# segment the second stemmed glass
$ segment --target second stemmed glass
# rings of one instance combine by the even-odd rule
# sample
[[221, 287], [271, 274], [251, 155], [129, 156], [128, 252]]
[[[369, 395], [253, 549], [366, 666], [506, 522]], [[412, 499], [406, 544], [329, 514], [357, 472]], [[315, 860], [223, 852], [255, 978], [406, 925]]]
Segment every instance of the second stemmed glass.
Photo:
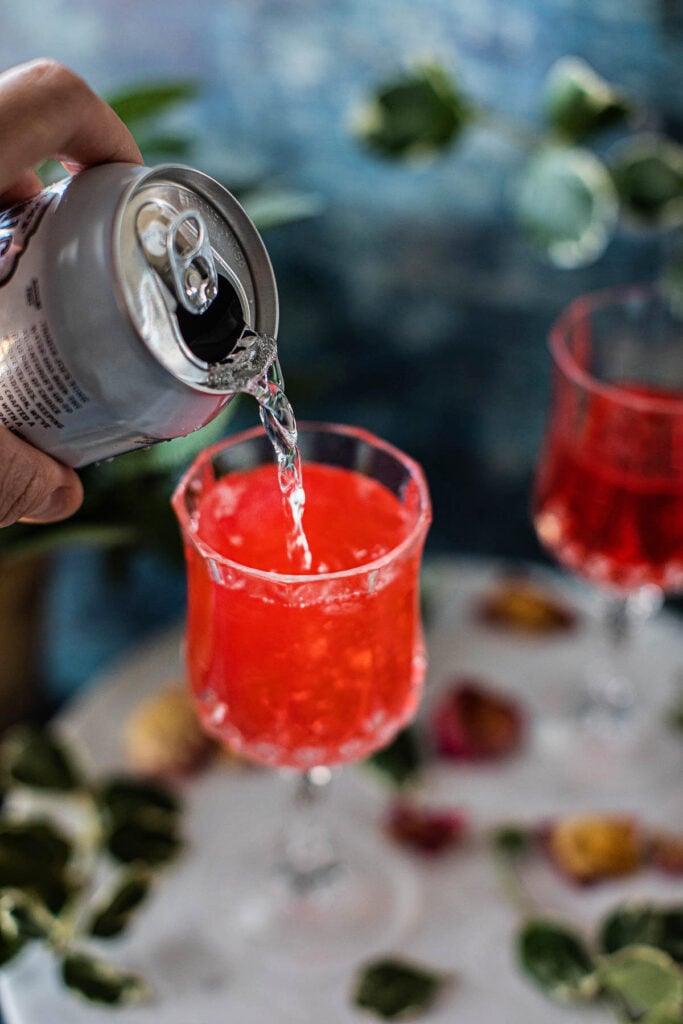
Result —
[[[422, 551], [431, 516], [428, 489], [420, 467], [403, 453], [361, 429], [325, 424], [303, 424], [298, 431], [308, 498], [304, 524], [314, 525], [325, 554], [307, 574], [271, 570], [282, 565], [284, 518], [280, 512], [272, 447], [260, 428], [242, 433], [203, 452], [186, 474], [172, 499], [185, 540], [189, 595], [187, 646], [189, 683], [204, 727], [243, 755], [266, 766], [298, 770], [300, 780], [282, 840], [265, 854], [258, 836], [237, 838], [243, 850], [232, 928], [258, 942], [259, 951], [272, 959], [330, 965], [352, 960], [389, 940], [397, 904], [409, 887], [386, 845], [369, 835], [334, 835], [325, 827], [320, 798], [330, 779], [330, 766], [360, 759], [387, 743], [416, 710], [426, 669], [419, 608], [419, 574]], [[239, 558], [241, 539], [228, 555], [221, 553], [222, 531], [238, 533], [245, 524], [239, 521], [240, 487], [260, 487], [268, 474], [256, 529], [257, 561]], [[349, 528], [356, 548], [349, 566], [335, 565], [336, 547]], [[335, 489], [352, 475], [355, 482], [352, 492]], [[227, 493], [219, 489], [231, 479], [239, 484]], [[327, 483], [316, 483], [321, 466]], [[315, 559], [316, 537], [309, 538]]]
[[589, 295], [575, 301], [553, 327], [550, 342], [554, 373], [553, 399], [537, 473], [533, 506], [534, 523], [540, 540], [567, 569], [596, 585], [602, 595], [602, 649], [587, 667], [574, 722], [577, 731], [626, 745], [638, 743], [646, 724], [638, 701], [631, 663], [633, 630], [658, 609], [665, 595], [683, 592], [683, 324], [658, 289], [642, 286]]

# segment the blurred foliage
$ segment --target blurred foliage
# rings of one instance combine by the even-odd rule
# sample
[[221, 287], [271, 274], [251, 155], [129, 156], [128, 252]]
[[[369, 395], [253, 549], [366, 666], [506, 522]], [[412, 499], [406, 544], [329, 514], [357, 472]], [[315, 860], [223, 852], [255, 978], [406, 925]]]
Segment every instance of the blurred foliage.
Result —
[[[224, 436], [236, 403], [231, 403], [211, 424], [194, 434], [152, 446], [85, 469], [81, 474], [86, 495], [82, 508], [68, 523], [37, 527], [21, 523], [0, 531], [0, 556], [5, 567], [12, 561], [45, 554], [63, 546], [75, 544], [110, 548], [117, 553], [110, 563], [120, 572], [125, 571], [126, 561], [120, 554], [142, 548], [156, 552], [164, 558], [179, 561], [182, 555], [179, 533], [169, 502], [173, 487], [183, 470], [202, 448]], [[147, 164], [178, 161], [194, 164], [199, 142], [192, 129], [182, 127], [188, 122], [182, 115], [200, 92], [199, 83], [187, 80], [135, 84], [108, 97], [108, 102], [129, 127]], [[318, 214], [321, 206], [316, 196], [283, 189], [265, 180], [243, 176], [237, 181], [231, 181], [214, 169], [214, 175], [240, 200], [259, 230], [265, 230]], [[38, 169], [45, 183], [65, 175], [62, 166], [51, 160]]]
[[[42, 942], [58, 961], [63, 984], [90, 1002], [118, 1006], [149, 999], [150, 991], [143, 978], [115, 966], [99, 955], [105, 941], [124, 933], [154, 889], [159, 869], [169, 863], [183, 847], [180, 831], [181, 804], [175, 792], [157, 782], [131, 776], [115, 776], [96, 781], [88, 776], [76, 753], [56, 732], [23, 725], [7, 733], [0, 744], [0, 784], [6, 797], [0, 815], [0, 967], [8, 963], [30, 943]], [[100, 940], [97, 956], [83, 946], [90, 938]], [[48, 804], [39, 800], [46, 793], [54, 799]]]
[[598, 74], [585, 60], [567, 55], [551, 66], [542, 89], [540, 127], [518, 124], [509, 116], [490, 110], [471, 96], [456, 72], [431, 63], [416, 66], [401, 77], [378, 85], [352, 118], [353, 129], [360, 142], [379, 157], [395, 161], [434, 158], [458, 147], [473, 126], [484, 126], [521, 146], [527, 157], [514, 193], [515, 216], [535, 248], [557, 267], [574, 268], [589, 265], [602, 255], [621, 222], [652, 229], [679, 227], [683, 222], [683, 148], [660, 133], [640, 133], [646, 115], [636, 100]]

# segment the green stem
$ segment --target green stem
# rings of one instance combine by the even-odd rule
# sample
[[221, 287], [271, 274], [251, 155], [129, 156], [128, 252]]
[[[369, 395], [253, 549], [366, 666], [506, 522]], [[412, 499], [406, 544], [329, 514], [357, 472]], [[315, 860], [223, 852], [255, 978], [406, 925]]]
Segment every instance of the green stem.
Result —
[[494, 862], [500, 886], [509, 903], [520, 916], [526, 919], [536, 916], [537, 910], [526, 888], [522, 882], [517, 867], [517, 857], [496, 850], [494, 854]]

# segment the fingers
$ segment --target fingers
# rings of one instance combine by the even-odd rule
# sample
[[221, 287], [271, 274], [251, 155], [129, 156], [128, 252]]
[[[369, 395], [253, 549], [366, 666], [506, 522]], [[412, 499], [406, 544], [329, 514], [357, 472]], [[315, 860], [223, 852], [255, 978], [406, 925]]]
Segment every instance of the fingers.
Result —
[[89, 165], [115, 161], [142, 163], [141, 155], [129, 131], [110, 107], [75, 73], [52, 60], [42, 59], [11, 69], [0, 76], [0, 195], [15, 187], [17, 183], [27, 184], [26, 173], [46, 158], [61, 159], [70, 170], [76, 170]]
[[32, 171], [27, 171], [22, 177], [15, 181], [11, 187], [5, 190], [2, 196], [3, 204], [8, 204], [20, 202], [37, 194], [44, 186], [38, 175]]
[[76, 473], [31, 446], [5, 429], [0, 427], [0, 527], [8, 526], [23, 518], [36, 522], [50, 522], [64, 519], [77, 510], [81, 503], [83, 495], [81, 483]]

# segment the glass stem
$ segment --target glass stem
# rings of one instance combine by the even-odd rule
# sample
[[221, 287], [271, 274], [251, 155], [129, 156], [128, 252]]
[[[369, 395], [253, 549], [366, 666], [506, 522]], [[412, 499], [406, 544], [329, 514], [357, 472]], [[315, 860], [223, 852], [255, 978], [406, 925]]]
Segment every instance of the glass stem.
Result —
[[658, 588], [647, 586], [627, 596], [609, 594], [603, 595], [600, 616], [600, 653], [589, 669], [582, 712], [587, 724], [617, 730], [627, 728], [632, 721], [637, 695], [631, 664], [634, 637], [642, 626], [661, 606], [663, 597]]
[[319, 766], [301, 773], [297, 780], [292, 812], [288, 819], [281, 845], [277, 869], [294, 896], [303, 897], [318, 893], [328, 887], [340, 874], [342, 867], [325, 813], [332, 774], [328, 767]]

